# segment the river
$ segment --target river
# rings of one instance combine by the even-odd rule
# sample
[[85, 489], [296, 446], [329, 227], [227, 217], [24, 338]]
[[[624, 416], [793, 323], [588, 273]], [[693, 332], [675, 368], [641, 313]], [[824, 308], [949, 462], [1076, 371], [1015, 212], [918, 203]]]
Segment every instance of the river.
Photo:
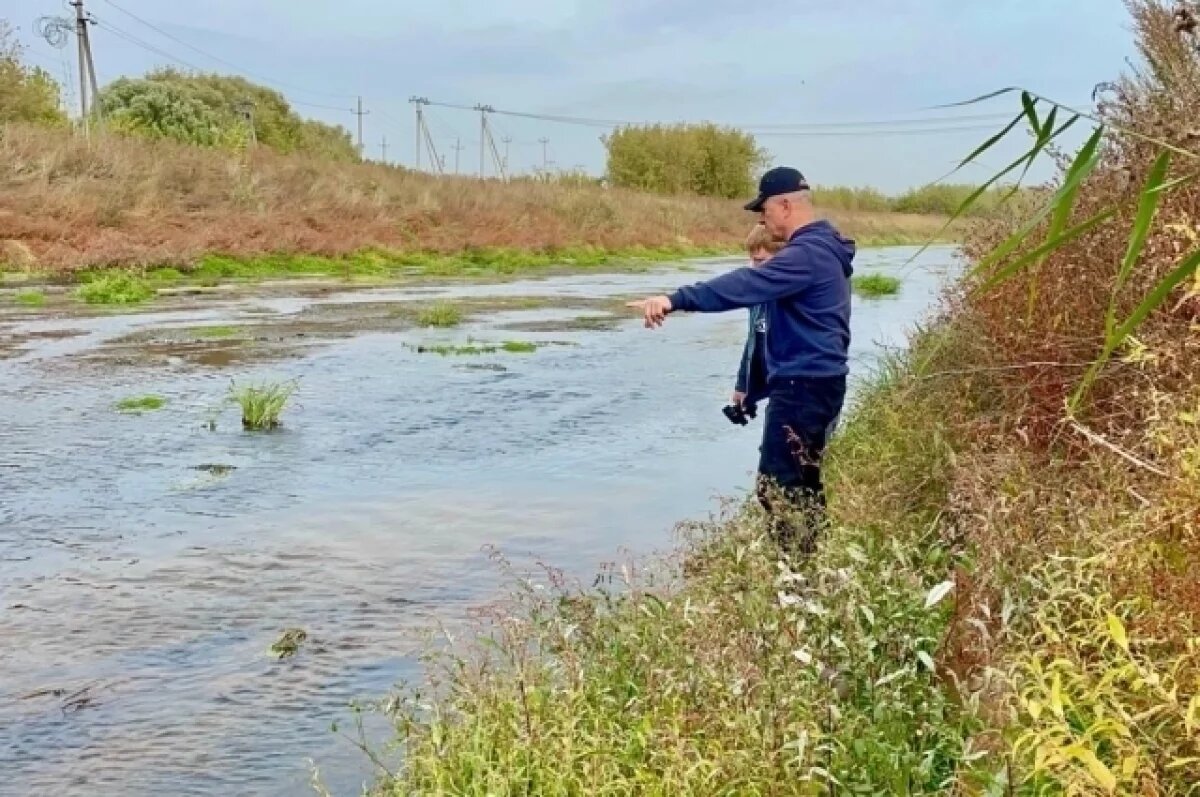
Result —
[[[503, 577], [484, 549], [491, 544], [521, 562], [546, 561], [584, 578], [625, 551], [640, 554], [670, 546], [673, 523], [714, 511], [718, 498], [749, 487], [761, 426], [734, 427], [722, 417], [745, 332], [745, 313], [670, 317], [664, 329], [647, 332], [636, 318], [580, 308], [577, 301], [655, 292], [720, 271], [736, 261], [714, 259], [635, 274], [561, 276], [484, 285], [423, 286], [181, 300], [137, 314], [0, 312], [0, 336], [18, 342], [0, 365], [0, 795], [290, 795], [307, 793], [311, 758], [335, 795], [356, 794], [373, 775], [365, 757], [330, 729], [351, 719], [350, 701], [380, 698], [400, 679], [419, 678], [424, 633], [438, 623], [453, 623], [503, 588]], [[305, 317], [379, 309], [438, 298], [520, 298], [448, 331], [370, 327], [326, 337], [296, 333], [304, 345], [260, 358], [236, 356], [239, 343], [212, 339], [182, 349], [145, 342], [202, 324], [268, 330]], [[899, 296], [854, 302], [853, 373], [862, 379], [884, 347], [902, 346], [907, 332], [927, 314], [954, 263], [953, 249], [935, 247], [904, 268], [914, 249], [862, 250], [859, 272], [904, 273]], [[276, 433], [246, 433], [225, 397], [230, 381], [296, 378], [297, 392]], [[471, 340], [543, 343], [537, 352], [438, 357], [417, 347]], [[296, 656], [279, 661], [269, 650], [282, 630], [302, 627], [309, 637]], [[149, 392], [168, 400], [158, 412], [118, 414], [116, 401]], [[140, 354], [122, 343], [142, 335]]]

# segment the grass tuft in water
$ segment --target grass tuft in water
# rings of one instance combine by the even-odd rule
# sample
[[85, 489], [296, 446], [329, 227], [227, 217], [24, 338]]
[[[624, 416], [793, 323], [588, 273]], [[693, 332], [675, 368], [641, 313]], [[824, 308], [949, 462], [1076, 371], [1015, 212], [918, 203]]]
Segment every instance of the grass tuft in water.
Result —
[[442, 328], [455, 327], [463, 321], [463, 314], [461, 309], [452, 304], [446, 303], [437, 303], [423, 309], [418, 313], [417, 320], [418, 325], [425, 327], [438, 327]]
[[15, 294], [15, 301], [19, 304], [28, 307], [41, 307], [45, 305], [46, 301], [46, 296], [41, 290], [24, 290]]
[[267, 383], [256, 385], [231, 385], [229, 397], [241, 407], [243, 427], [248, 430], [268, 430], [276, 428], [280, 425], [280, 417], [288, 401], [295, 390], [295, 382]]
[[417, 353], [436, 354], [442, 356], [476, 356], [500, 352], [520, 354], [534, 353], [539, 346], [531, 342], [510, 340], [500, 344], [482, 343], [471, 341], [466, 344], [447, 344], [419, 345], [414, 348]]
[[80, 299], [89, 304], [115, 305], [136, 304], [150, 299], [155, 293], [154, 289], [143, 279], [125, 272], [116, 272], [95, 277], [78, 288], [76, 294]]
[[279, 639], [271, 645], [270, 651], [280, 659], [290, 658], [298, 652], [300, 647], [307, 639], [307, 631], [297, 628], [292, 628], [284, 630]]
[[866, 298], [875, 298], [894, 295], [898, 293], [902, 284], [900, 279], [892, 276], [880, 274], [866, 274], [853, 277], [852, 282], [853, 290], [859, 295]]
[[517, 341], [513, 340], [504, 342], [501, 347], [505, 352], [526, 354], [527, 353], [534, 353], [538, 347], [536, 343], [525, 341]]
[[117, 402], [116, 409], [121, 412], [132, 413], [137, 413], [161, 409], [166, 403], [166, 399], [160, 396], [153, 395], [138, 396], [128, 397]]
[[192, 329], [192, 333], [196, 338], [205, 339], [225, 339], [235, 337], [239, 335], [240, 331], [237, 327], [229, 326], [211, 326], [207, 327], [200, 327]]

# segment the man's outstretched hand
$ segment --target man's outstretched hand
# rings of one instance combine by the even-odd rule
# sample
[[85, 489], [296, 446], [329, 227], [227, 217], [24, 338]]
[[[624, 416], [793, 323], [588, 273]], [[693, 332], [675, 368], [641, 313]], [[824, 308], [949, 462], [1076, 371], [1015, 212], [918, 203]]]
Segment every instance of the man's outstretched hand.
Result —
[[667, 315], [673, 309], [670, 299], [664, 295], [628, 302], [625, 306], [639, 310], [643, 313], [645, 326], [651, 330], [662, 325]]

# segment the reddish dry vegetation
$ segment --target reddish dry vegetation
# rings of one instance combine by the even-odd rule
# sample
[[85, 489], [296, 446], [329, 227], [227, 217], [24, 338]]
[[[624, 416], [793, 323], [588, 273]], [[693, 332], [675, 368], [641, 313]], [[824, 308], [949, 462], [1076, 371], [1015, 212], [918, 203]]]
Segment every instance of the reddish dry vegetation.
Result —
[[[370, 247], [451, 252], [471, 247], [506, 247], [537, 250], [586, 245], [615, 250], [639, 246], [737, 246], [753, 219], [734, 202], [693, 197], [664, 197], [593, 186], [516, 181], [509, 183], [453, 177], [437, 178], [395, 167], [336, 164], [303, 157], [284, 156], [262, 149], [240, 154], [121, 136], [94, 136], [90, 142], [66, 132], [12, 125], [0, 131], [0, 260], [17, 266], [62, 269], [107, 265], [187, 265], [208, 252], [244, 256], [272, 253], [338, 255]], [[838, 215], [853, 233], [899, 232], [914, 235], [936, 232], [936, 219], [899, 217], [883, 226], [871, 213]]]
[[[930, 375], [921, 390], [938, 397], [943, 432], [963, 441], [953, 462], [948, 501], [957, 536], [972, 543], [974, 571], [959, 584], [963, 604], [996, 606], [1011, 585], [1038, 590], [1038, 620], [1071, 633], [996, 643], [994, 630], [958, 623], [945, 647], [951, 666], [966, 678], [999, 661], [1068, 661], [1074, 672], [1092, 668], [1117, 637], [1105, 631], [1105, 612], [1125, 612], [1137, 665], [1173, 675], [1182, 695], [1192, 696], [1200, 681], [1200, 466], [1200, 278], [1193, 274], [1174, 288], [1119, 349], [1074, 414], [1067, 407], [1086, 370], [1102, 350], [1111, 299], [1118, 325], [1200, 245], [1200, 180], [1180, 185], [1163, 194], [1145, 248], [1124, 285], [1116, 284], [1146, 181], [1163, 148], [1156, 138], [1177, 149], [1167, 179], [1200, 173], [1200, 136], [1195, 129], [1195, 109], [1200, 106], [1200, 38], [1179, 24], [1179, 14], [1159, 0], [1129, 0], [1140, 48], [1150, 66], [1113, 84], [1099, 110], [1108, 127], [1100, 164], [1084, 186], [1070, 223], [1078, 223], [1114, 205], [1116, 218], [1053, 252], [1047, 259], [991, 289], [977, 290], [990, 274], [969, 281], [952, 301], [953, 362], [933, 358], [941, 375]], [[1200, 777], [1200, 736], [1185, 719], [1186, 698], [1157, 709], [1139, 687], [1082, 678], [1078, 684], [1136, 716], [1147, 741], [1129, 764], [1152, 762], [1160, 775], [1141, 775], [1142, 790], [1119, 793], [1178, 793], [1165, 786]], [[966, 244], [973, 260], [989, 253], [1016, 228], [1011, 222], [993, 221], [977, 228]], [[1046, 227], [1026, 237], [1023, 250], [1030, 251], [1045, 240]], [[1027, 672], [1016, 679], [1018, 689], [1031, 688]], [[1100, 628], [1088, 642], [1087, 629]]]

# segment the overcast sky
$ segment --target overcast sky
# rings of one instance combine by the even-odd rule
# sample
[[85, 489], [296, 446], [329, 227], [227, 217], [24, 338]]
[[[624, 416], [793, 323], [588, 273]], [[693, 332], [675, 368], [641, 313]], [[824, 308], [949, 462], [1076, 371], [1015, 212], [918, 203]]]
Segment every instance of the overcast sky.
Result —
[[[1065, 102], [1087, 102], [1094, 85], [1118, 75], [1134, 51], [1122, 0], [813, 0], [767, 4], [714, 0], [475, 0], [337, 0], [206, 0], [202, 1], [86, 0], [101, 26], [94, 30], [95, 63], [102, 82], [171, 62], [144, 44], [205, 70], [242, 73], [283, 90], [300, 112], [354, 129], [355, 95], [364, 96], [366, 154], [378, 158], [386, 134], [389, 159], [411, 165], [415, 152], [411, 95], [452, 103], [567, 116], [636, 121], [708, 120], [743, 125], [818, 124], [995, 114], [1017, 110], [1016, 97], [947, 112], [927, 109], [1010, 85], [1026, 86]], [[817, 184], [873, 184], [891, 192], [934, 179], [987, 136], [995, 118], [919, 125], [877, 124], [850, 135], [847, 128], [824, 128], [821, 135], [758, 137], [776, 162], [797, 165]], [[550, 138], [549, 155], [558, 166], [603, 171], [602, 129], [496, 116], [497, 137], [511, 136], [511, 167], [522, 172], [542, 163], [541, 137]], [[37, 15], [65, 13], [62, 0], [0, 0], [0, 16], [17, 25], [34, 61], [61, 76], [72, 50], [56, 51], [32, 34]], [[462, 140], [461, 169], [478, 170], [479, 121], [473, 112], [434, 108], [429, 113], [435, 142], [453, 170], [455, 138]], [[122, 12], [121, 8], [202, 51], [192, 50]], [[981, 128], [954, 132], [927, 132], [948, 126]]]

